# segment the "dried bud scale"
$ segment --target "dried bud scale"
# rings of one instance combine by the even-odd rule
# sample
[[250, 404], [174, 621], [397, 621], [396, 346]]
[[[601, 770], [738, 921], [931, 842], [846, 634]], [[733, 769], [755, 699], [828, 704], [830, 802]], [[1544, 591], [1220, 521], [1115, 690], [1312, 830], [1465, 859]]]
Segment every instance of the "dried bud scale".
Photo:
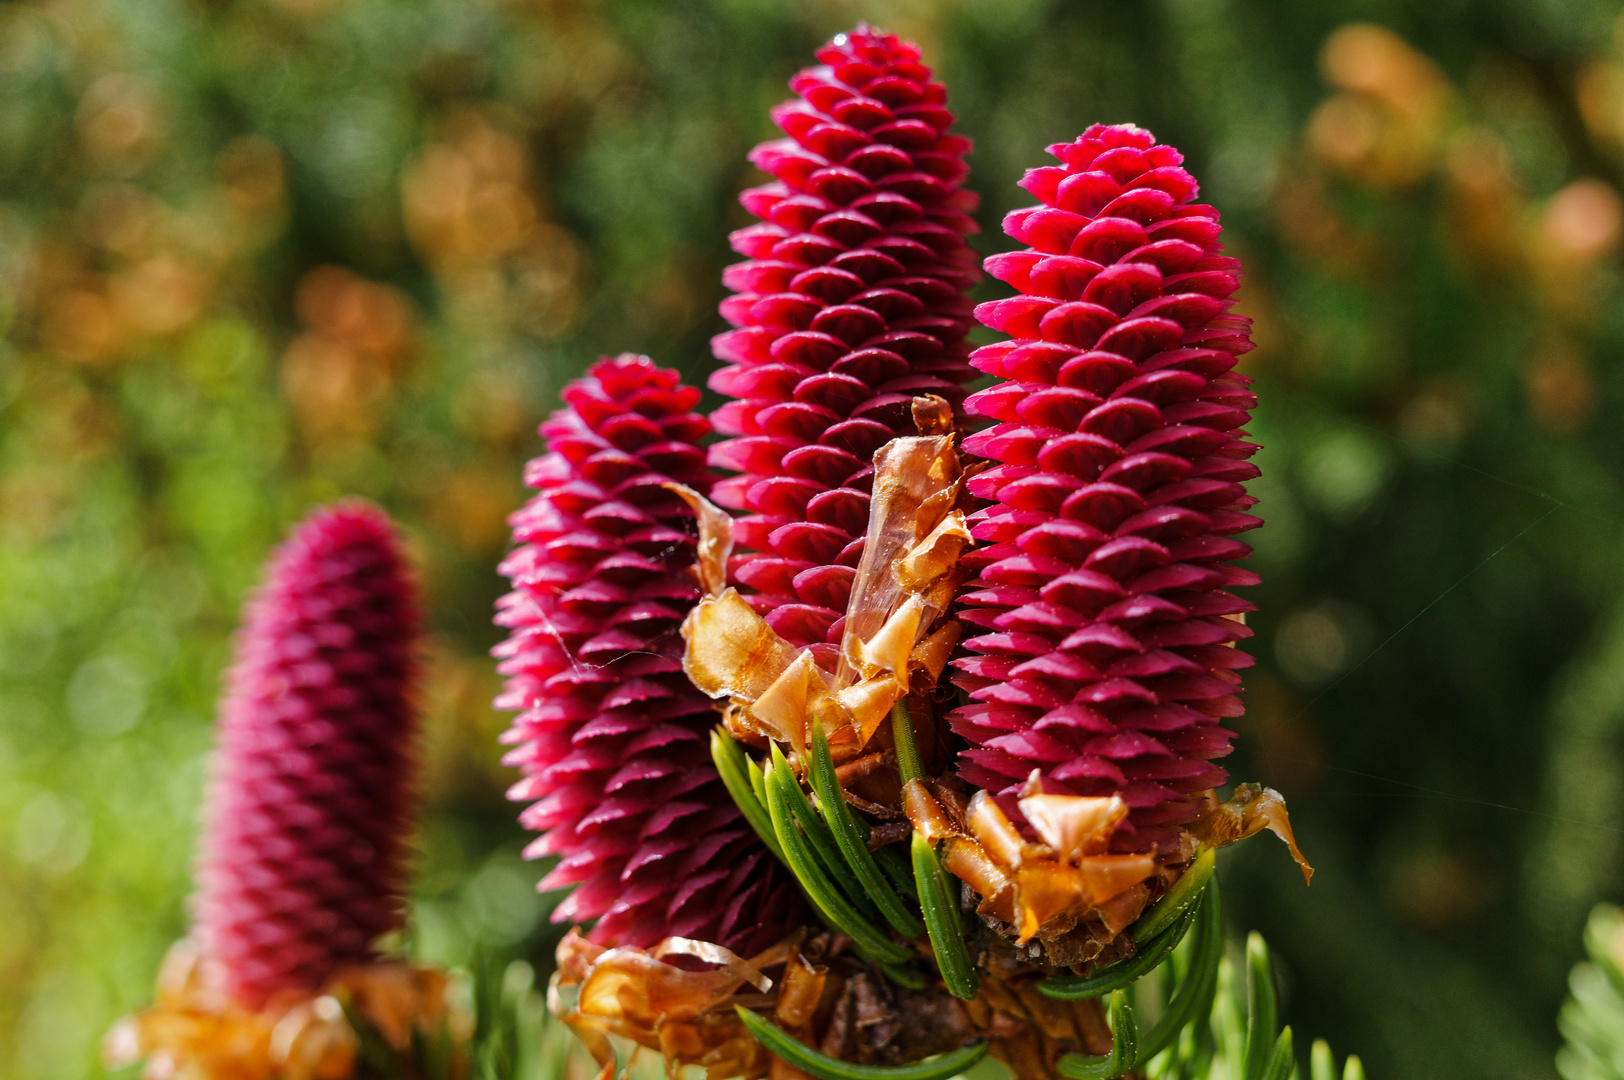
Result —
[[1121, 794], [1132, 813], [1113, 841], [1113, 851], [1174, 851], [1197, 810], [1195, 796], [1225, 781], [1213, 760], [1228, 753], [1230, 735], [1217, 720], [1241, 714], [1239, 670], [1253, 661], [1231, 645], [1251, 634], [1237, 617], [1253, 606], [1226, 591], [1257, 579], [1229, 562], [1251, 553], [1234, 535], [1259, 524], [1241, 484], [1258, 474], [1243, 430], [1256, 399], [1233, 364], [1250, 347], [1249, 320], [1229, 314], [1241, 267], [1221, 253], [1217, 211], [1193, 202], [1197, 187], [1177, 152], [1136, 127], [1095, 125], [1074, 142], [1049, 148], [1062, 164], [1030, 171], [1022, 182], [1041, 204], [1008, 214], [1004, 229], [1028, 248], [987, 259], [987, 272], [1013, 285], [1021, 295], [977, 307], [977, 318], [1012, 338], [977, 350], [971, 363], [1004, 381], [969, 398], [967, 411], [997, 423], [966, 440], [966, 451], [997, 463], [970, 482], [971, 491], [993, 503], [972, 517], [972, 534], [984, 544], [966, 557], [978, 576], [960, 592], [959, 619], [977, 628], [953, 679], [973, 700], [952, 714], [952, 727], [972, 745], [961, 756], [960, 775], [976, 786], [1011, 797], [1037, 768], [1047, 790], [1082, 795]]
[[196, 930], [204, 958], [219, 965], [229, 993], [244, 1006], [257, 1007], [278, 991], [314, 992], [339, 968], [373, 959], [376, 938], [403, 925], [408, 832], [411, 826], [411, 765], [417, 725], [412, 699], [419, 620], [417, 600], [392, 524], [382, 512], [362, 503], [346, 503], [318, 512], [301, 525], [277, 553], [263, 589], [250, 604], [223, 703], [203, 841]]
[[530, 464], [525, 480], [539, 492], [510, 519], [518, 546], [500, 568], [515, 587], [500, 603], [497, 620], [511, 635], [496, 651], [508, 687], [497, 706], [520, 711], [505, 741], [516, 745], [505, 760], [524, 772], [509, 797], [532, 803], [520, 820], [543, 834], [526, 853], [561, 857], [540, 888], [575, 887], [553, 913], [556, 921], [598, 921], [590, 936], [601, 944], [648, 947], [669, 936], [692, 937], [745, 949], [779, 940], [794, 903], [793, 891], [733, 804], [710, 761], [707, 738], [717, 713], [682, 673], [679, 624], [700, 593], [690, 571], [695, 559], [693, 514], [666, 482], [707, 490], [711, 484], [699, 443], [711, 426], [692, 410], [700, 394], [645, 358], [627, 355], [599, 363], [562, 393], [566, 405], [540, 428], [550, 450]]
[[723, 282], [735, 292], [720, 307], [734, 328], [712, 342], [722, 366], [710, 379], [710, 387], [732, 398], [712, 418], [725, 439], [711, 449], [711, 463], [740, 474], [716, 484], [715, 501], [746, 514], [737, 524], [736, 580], [780, 636], [797, 646], [837, 643], [867, 520], [871, 455], [893, 436], [914, 434], [909, 402], [917, 395], [937, 394], [957, 406], [973, 373], [963, 338], [973, 324], [965, 291], [978, 276], [967, 244], [976, 197], [961, 188], [970, 141], [952, 133], [944, 88], [921, 63], [915, 46], [861, 26], [818, 51], [822, 65], [803, 71], [790, 82], [798, 96], [772, 111], [786, 138], [757, 146], [750, 160], [776, 179], [741, 195], [742, 203], [763, 222], [732, 234], [733, 248], [748, 259], [727, 269]]

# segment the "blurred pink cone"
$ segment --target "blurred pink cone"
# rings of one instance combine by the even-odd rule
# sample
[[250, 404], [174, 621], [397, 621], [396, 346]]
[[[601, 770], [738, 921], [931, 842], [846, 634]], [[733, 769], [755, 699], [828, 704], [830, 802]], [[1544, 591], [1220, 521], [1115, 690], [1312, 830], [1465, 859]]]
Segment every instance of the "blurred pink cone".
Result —
[[375, 959], [374, 941], [404, 924], [408, 832], [412, 823], [412, 761], [417, 722], [412, 701], [420, 620], [417, 599], [393, 526], [382, 511], [357, 501], [318, 511], [297, 528], [273, 558], [265, 584], [248, 606], [219, 720], [219, 741], [208, 797], [196, 917], [196, 932], [206, 960], [218, 967], [231, 997], [252, 1009], [280, 990], [315, 993], [338, 968]]

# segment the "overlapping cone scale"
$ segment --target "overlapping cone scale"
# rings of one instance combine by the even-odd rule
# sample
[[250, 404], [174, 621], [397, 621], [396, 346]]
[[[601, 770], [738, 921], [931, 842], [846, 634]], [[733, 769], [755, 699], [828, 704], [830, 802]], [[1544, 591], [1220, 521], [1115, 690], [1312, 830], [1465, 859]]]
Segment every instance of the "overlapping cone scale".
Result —
[[510, 631], [496, 651], [507, 687], [497, 706], [520, 712], [504, 739], [516, 747], [504, 759], [524, 773], [509, 797], [531, 803], [520, 821], [543, 834], [526, 850], [530, 857], [560, 856], [540, 888], [575, 887], [554, 911], [555, 921], [597, 922], [590, 936], [602, 945], [648, 947], [669, 936], [700, 938], [747, 952], [782, 938], [795, 903], [792, 888], [729, 797], [708, 755], [708, 730], [718, 718], [710, 702], [682, 673], [680, 623], [700, 594], [694, 578], [695, 528], [689, 507], [663, 484], [677, 482], [703, 492], [711, 486], [700, 441], [711, 427], [692, 410], [700, 394], [642, 356], [601, 361], [562, 393], [566, 405], [540, 427], [549, 451], [529, 464], [525, 481], [539, 492], [510, 519], [517, 546], [500, 568], [514, 587], [500, 602], [496, 622]]
[[224, 990], [243, 1007], [257, 1008], [278, 992], [315, 993], [339, 968], [376, 959], [375, 940], [403, 926], [415, 714], [412, 702], [419, 618], [416, 597], [392, 526], [383, 512], [363, 503], [343, 503], [310, 516], [276, 553], [264, 585], [249, 604], [219, 718], [219, 742], [209, 787], [196, 908], [196, 933], [205, 959], [225, 982]]
[[740, 200], [762, 222], [732, 234], [732, 246], [748, 260], [727, 268], [723, 282], [734, 291], [720, 307], [734, 328], [713, 340], [715, 355], [725, 364], [711, 376], [710, 387], [732, 398], [712, 418], [725, 440], [711, 448], [710, 463], [738, 474], [715, 485], [717, 503], [746, 513], [737, 523], [736, 583], [780, 635], [796, 647], [815, 645], [831, 667], [867, 521], [871, 455], [895, 436], [916, 434], [909, 407], [916, 396], [936, 394], [957, 407], [974, 375], [963, 339], [973, 323], [965, 291], [978, 276], [967, 244], [976, 197], [961, 188], [970, 141], [952, 133], [945, 92], [910, 43], [862, 27], [834, 39], [817, 54], [822, 65], [804, 70], [790, 82], [797, 96], [772, 111], [786, 137], [757, 146], [750, 159], [775, 179], [743, 193]]
[[1243, 427], [1256, 400], [1235, 360], [1250, 347], [1249, 320], [1230, 314], [1241, 266], [1222, 254], [1217, 210], [1193, 202], [1197, 189], [1178, 152], [1135, 126], [1096, 126], [1074, 142], [1049, 148], [1061, 164], [1029, 171], [1021, 182], [1041, 203], [1008, 214], [1004, 230], [1028, 247], [986, 259], [986, 272], [1014, 286], [1020, 295], [978, 306], [977, 318], [1011, 338], [975, 351], [973, 365], [1001, 380], [967, 400], [967, 412], [997, 422], [965, 441], [966, 451], [997, 463], [969, 482], [972, 493], [992, 502], [970, 519], [979, 546], [965, 557], [977, 576], [961, 590], [957, 617], [974, 628], [952, 679], [972, 700], [951, 714], [952, 727], [971, 744], [959, 761], [963, 779], [1000, 795], [1013, 816], [1015, 794], [1034, 769], [1042, 770], [1046, 792], [1122, 796], [1132, 811], [1112, 843], [1117, 851], [1173, 850], [1197, 809], [1193, 796], [1225, 781], [1214, 760], [1229, 752], [1231, 734], [1218, 721], [1242, 713], [1239, 672], [1253, 660], [1232, 645], [1251, 634], [1239, 617], [1252, 606], [1227, 590], [1256, 582], [1255, 575], [1230, 563], [1251, 553], [1234, 535], [1259, 525], [1242, 484], [1257, 474]]

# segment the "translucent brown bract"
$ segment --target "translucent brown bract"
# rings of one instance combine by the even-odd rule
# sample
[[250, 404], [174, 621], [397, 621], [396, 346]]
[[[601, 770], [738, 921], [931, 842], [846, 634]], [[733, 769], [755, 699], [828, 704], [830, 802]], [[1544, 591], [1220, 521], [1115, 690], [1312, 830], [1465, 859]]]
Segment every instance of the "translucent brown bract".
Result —
[[959, 503], [961, 475], [950, 435], [894, 439], [876, 452], [872, 514], [843, 629], [837, 662], [828, 669], [819, 665], [813, 650], [795, 648], [731, 588], [702, 599], [684, 622], [685, 670], [699, 689], [736, 705], [729, 722], [749, 737], [774, 739], [804, 753], [811, 724], [820, 722], [841, 761], [865, 751], [894, 705], [906, 695], [916, 673], [933, 686], [958, 630], [952, 622], [934, 626], [952, 598], [960, 550], [970, 540]]

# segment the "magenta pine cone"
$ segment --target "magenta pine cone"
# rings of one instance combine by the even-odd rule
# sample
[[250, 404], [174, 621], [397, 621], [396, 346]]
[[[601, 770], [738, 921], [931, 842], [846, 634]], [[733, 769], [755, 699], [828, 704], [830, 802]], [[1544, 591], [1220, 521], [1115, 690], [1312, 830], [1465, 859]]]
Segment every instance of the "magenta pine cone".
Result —
[[525, 481], [540, 492], [510, 518], [518, 546], [500, 568], [515, 587], [500, 603], [497, 623], [510, 629], [509, 639], [495, 651], [508, 686], [497, 706], [521, 711], [504, 740], [518, 745], [505, 759], [524, 773], [509, 797], [533, 802], [520, 821], [543, 834], [526, 853], [562, 857], [539, 888], [575, 887], [554, 912], [555, 921], [598, 921], [591, 939], [606, 945], [648, 947], [669, 936], [696, 938], [750, 952], [785, 935], [796, 903], [791, 886], [731, 800], [709, 756], [708, 733], [719, 717], [709, 699], [693, 687], [682, 670], [681, 621], [700, 595], [693, 576], [696, 525], [686, 503], [661, 485], [673, 480], [705, 493], [711, 482], [698, 441], [710, 432], [709, 422], [692, 411], [700, 393], [642, 356], [601, 361], [562, 393], [566, 406], [540, 427], [550, 451], [530, 463]]
[[1257, 475], [1243, 427], [1255, 402], [1248, 377], [1232, 371], [1238, 355], [1250, 349], [1249, 320], [1229, 314], [1242, 266], [1220, 253], [1218, 213], [1193, 201], [1198, 188], [1176, 151], [1135, 126], [1096, 126], [1073, 143], [1049, 147], [1062, 164], [1029, 171], [1021, 183], [1041, 204], [1009, 213], [1003, 227], [1028, 249], [987, 258], [985, 269], [1022, 294], [978, 306], [977, 318], [1013, 339], [976, 350], [971, 363], [1005, 381], [970, 397], [966, 409], [998, 423], [966, 441], [966, 449], [999, 464], [971, 480], [970, 491], [994, 504], [972, 516], [972, 534], [985, 544], [966, 557], [977, 577], [960, 592], [959, 619], [982, 630], [969, 639], [953, 680], [973, 701], [952, 713], [952, 727], [972, 744], [961, 756], [960, 774], [974, 785], [1009, 796], [1038, 768], [1048, 791], [1084, 795], [1121, 794], [1131, 811], [1114, 851], [1170, 850], [1198, 810], [1194, 795], [1224, 782], [1227, 774], [1211, 761], [1229, 752], [1231, 735], [1217, 720], [1242, 714], [1237, 673], [1253, 660], [1231, 645], [1251, 634], [1237, 617], [1253, 607], [1224, 590], [1257, 581], [1252, 573], [1228, 563], [1251, 554], [1233, 535], [1259, 525], [1241, 483]]
[[364, 503], [348, 502], [316, 512], [297, 528], [275, 555], [265, 584], [249, 604], [222, 708], [202, 848], [195, 927], [203, 955], [224, 978], [226, 991], [243, 1007], [258, 1008], [280, 990], [314, 994], [340, 967], [376, 960], [375, 940], [403, 926], [416, 718], [412, 697], [419, 626], [417, 598], [393, 528], [385, 513]]
[[742, 193], [741, 202], [763, 222], [732, 234], [732, 246], [749, 260], [727, 268], [723, 280], [735, 293], [721, 303], [721, 314], [736, 328], [713, 339], [715, 355], [726, 364], [711, 376], [710, 387], [733, 398], [713, 415], [718, 432], [732, 437], [711, 447], [710, 462], [740, 473], [715, 485], [716, 502], [747, 513], [734, 528], [741, 550], [733, 575], [776, 631], [796, 647], [837, 641], [867, 523], [872, 453], [892, 437], [914, 433], [909, 404], [915, 395], [937, 394], [956, 406], [963, 400], [962, 384], [974, 378], [962, 339], [973, 324], [965, 291], [978, 277], [966, 242], [977, 198], [961, 188], [970, 142], [951, 133], [945, 90], [906, 41], [861, 27], [820, 49], [821, 66], [804, 70], [790, 82], [798, 97], [775, 108], [772, 118], [789, 137], [757, 146], [749, 159], [777, 179]]

